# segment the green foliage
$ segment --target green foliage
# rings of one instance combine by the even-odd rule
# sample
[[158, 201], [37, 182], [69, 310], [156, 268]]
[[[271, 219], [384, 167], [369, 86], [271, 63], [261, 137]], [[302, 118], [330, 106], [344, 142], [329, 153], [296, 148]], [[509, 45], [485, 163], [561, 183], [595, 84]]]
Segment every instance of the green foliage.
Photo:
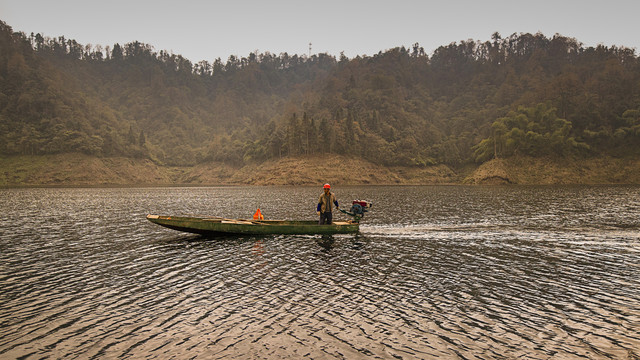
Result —
[[545, 103], [540, 103], [533, 107], [526, 107], [522, 106], [511, 112], [505, 117], [500, 118], [492, 124], [493, 133], [491, 137], [484, 139], [475, 147], [474, 158], [477, 162], [482, 162], [494, 157], [507, 157], [521, 154], [535, 157], [544, 156], [563, 157], [577, 154], [581, 151], [589, 148], [587, 144], [574, 138], [571, 134], [572, 127], [571, 122], [560, 118], [556, 115], [557, 109]]
[[119, 156], [148, 158], [168, 165], [189, 165], [204, 161], [221, 161], [241, 165], [280, 157], [334, 153], [363, 158], [382, 165], [424, 166], [443, 163], [454, 165], [516, 155], [563, 157], [573, 156], [638, 154], [640, 145], [640, 61], [632, 49], [601, 46], [584, 48], [577, 40], [556, 35], [550, 39], [541, 34], [514, 34], [505, 38], [495, 33], [490, 41], [464, 41], [437, 48], [429, 57], [418, 44], [351, 59], [323, 54], [308, 56], [264, 53], [197, 63], [139, 42], [110, 46], [83, 46], [74, 40], [16, 33], [0, 20], [0, 154], [8, 155], [77, 152], [98, 156]]

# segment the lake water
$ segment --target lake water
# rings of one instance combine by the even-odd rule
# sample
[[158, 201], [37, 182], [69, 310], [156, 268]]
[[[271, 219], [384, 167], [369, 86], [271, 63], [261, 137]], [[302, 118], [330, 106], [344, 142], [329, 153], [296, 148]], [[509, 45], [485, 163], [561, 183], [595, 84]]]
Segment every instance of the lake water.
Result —
[[58, 189], [0, 189], [0, 359], [79, 358], [243, 359], [254, 358], [374, 359], [462, 358], [467, 359], [640, 358], [640, 186], [556, 187], [372, 186], [334, 188], [343, 208], [359, 197], [375, 203], [361, 226], [361, 234], [326, 238], [310, 236], [229, 237], [209, 239], [165, 229], [145, 220], [146, 213], [173, 215], [213, 215], [248, 219], [259, 206], [267, 219], [315, 219], [315, 204], [321, 188], [261, 187]]

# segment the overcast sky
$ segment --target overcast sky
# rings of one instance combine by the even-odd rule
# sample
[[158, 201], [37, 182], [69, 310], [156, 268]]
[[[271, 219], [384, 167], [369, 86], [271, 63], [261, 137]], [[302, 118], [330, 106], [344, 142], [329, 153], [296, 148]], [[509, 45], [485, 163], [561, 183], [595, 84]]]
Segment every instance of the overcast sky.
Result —
[[51, 37], [64, 36], [82, 44], [121, 45], [135, 40], [152, 45], [157, 50], [168, 50], [196, 62], [202, 60], [212, 61], [219, 57], [224, 61], [231, 55], [243, 57], [254, 51], [306, 55], [312, 42], [312, 53], [326, 52], [336, 56], [342, 51], [351, 58], [357, 55], [371, 55], [399, 46], [409, 46], [418, 41], [429, 55], [439, 46], [467, 39], [487, 41], [496, 30], [504, 37], [521, 32], [541, 32], [549, 37], [557, 33], [575, 38], [586, 46], [615, 45], [640, 49], [640, 0], [576, 1], [550, 0], [491, 0], [487, 1], [449, 0], [430, 1], [386, 0], [319, 0], [315, 1], [293, 0], [239, 0], [209, 1], [183, 0], [127, 0], [0, 0], [0, 19], [18, 31], [38, 33]]

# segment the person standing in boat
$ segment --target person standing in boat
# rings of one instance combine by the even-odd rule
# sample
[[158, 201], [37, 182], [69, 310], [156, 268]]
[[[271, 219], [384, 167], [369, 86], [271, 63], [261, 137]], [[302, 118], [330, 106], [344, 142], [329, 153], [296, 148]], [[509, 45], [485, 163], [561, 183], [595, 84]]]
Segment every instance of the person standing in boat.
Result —
[[319, 222], [320, 225], [327, 224], [329, 225], [332, 224], [332, 208], [334, 204], [337, 210], [339, 206], [337, 199], [334, 194], [330, 192], [331, 187], [328, 183], [324, 184], [323, 189], [324, 192], [319, 198], [317, 206], [317, 213], [320, 217]]

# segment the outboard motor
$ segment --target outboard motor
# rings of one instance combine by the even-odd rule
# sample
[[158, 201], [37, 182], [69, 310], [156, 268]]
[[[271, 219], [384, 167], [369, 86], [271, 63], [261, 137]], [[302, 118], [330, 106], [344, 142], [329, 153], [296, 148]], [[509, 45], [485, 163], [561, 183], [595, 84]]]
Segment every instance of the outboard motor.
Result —
[[372, 204], [371, 202], [364, 200], [353, 200], [352, 205], [350, 211], [346, 211], [339, 209], [344, 213], [354, 217], [354, 221], [357, 222], [363, 217], [365, 212], [368, 212], [368, 209], [371, 208]]

